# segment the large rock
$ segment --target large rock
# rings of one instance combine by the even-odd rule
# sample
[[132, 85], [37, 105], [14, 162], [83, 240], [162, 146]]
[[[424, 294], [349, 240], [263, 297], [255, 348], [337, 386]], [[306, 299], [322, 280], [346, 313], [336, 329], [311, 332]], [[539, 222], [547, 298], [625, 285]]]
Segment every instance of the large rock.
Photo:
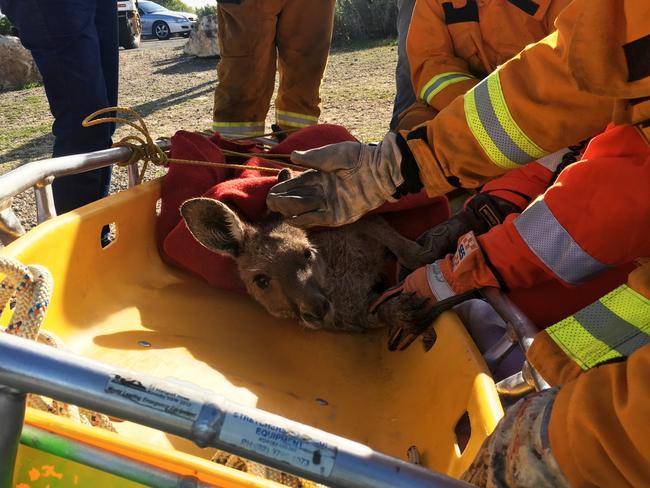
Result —
[[26, 84], [32, 82], [40, 82], [42, 79], [29, 50], [25, 49], [20, 42], [19, 38], [11, 36], [0, 36], [0, 89], [20, 89]]
[[188, 42], [185, 44], [184, 51], [187, 54], [199, 57], [215, 57], [220, 55], [220, 52], [217, 39], [217, 24], [216, 15], [207, 15], [201, 17], [192, 28]]

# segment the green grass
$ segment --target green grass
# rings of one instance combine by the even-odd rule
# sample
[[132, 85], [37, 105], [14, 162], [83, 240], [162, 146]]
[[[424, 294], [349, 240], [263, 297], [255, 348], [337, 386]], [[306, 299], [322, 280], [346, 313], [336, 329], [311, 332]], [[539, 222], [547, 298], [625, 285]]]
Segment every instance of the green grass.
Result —
[[397, 38], [386, 38], [384, 39], [358, 40], [333, 42], [330, 50], [331, 54], [364, 50], [378, 47], [393, 46], [397, 46]]
[[51, 122], [47, 122], [36, 125], [7, 129], [0, 132], [0, 146], [5, 150], [18, 145], [22, 142], [48, 134], [51, 130]]

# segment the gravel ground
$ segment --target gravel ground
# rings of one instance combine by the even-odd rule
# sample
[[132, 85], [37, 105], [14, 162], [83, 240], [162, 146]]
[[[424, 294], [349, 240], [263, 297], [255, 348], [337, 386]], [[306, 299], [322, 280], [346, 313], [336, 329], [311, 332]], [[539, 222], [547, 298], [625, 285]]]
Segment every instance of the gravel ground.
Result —
[[[213, 92], [216, 81], [216, 59], [198, 59], [182, 54], [182, 40], [167, 42], [153, 41], [147, 42], [147, 48], [120, 52], [120, 105], [132, 107], [145, 118], [150, 131], [155, 137], [170, 136], [177, 130], [205, 130], [210, 128]], [[345, 125], [357, 138], [366, 141], [379, 140], [387, 129], [390, 118], [394, 93], [394, 71], [396, 59], [396, 47], [391, 43], [374, 44], [335, 50], [331, 54], [321, 92], [323, 100], [321, 122]], [[52, 120], [42, 86], [17, 91], [0, 92], [0, 174], [25, 163], [49, 157], [53, 138], [50, 133]], [[14, 210], [28, 228], [36, 224], [32, 192], [28, 191], [14, 200]], [[126, 171], [118, 167], [114, 172], [112, 192], [126, 188]], [[117, 129], [115, 139], [119, 139], [133, 131], [126, 125]], [[162, 169], [155, 169], [146, 176], [151, 177], [164, 173]], [[267, 128], [272, 121], [273, 107], [267, 120]]]

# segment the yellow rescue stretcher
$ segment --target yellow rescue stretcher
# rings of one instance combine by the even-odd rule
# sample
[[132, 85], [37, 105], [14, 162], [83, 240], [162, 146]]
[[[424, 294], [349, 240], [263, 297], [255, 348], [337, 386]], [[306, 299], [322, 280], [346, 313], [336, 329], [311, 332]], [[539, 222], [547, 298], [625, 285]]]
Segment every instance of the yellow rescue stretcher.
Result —
[[[445, 312], [436, 323], [438, 339], [430, 352], [414, 346], [401, 353], [387, 352], [385, 331], [362, 334], [308, 333], [292, 322], [273, 318], [248, 297], [214, 289], [189, 275], [162, 263], [156, 247], [155, 228], [161, 181], [146, 182], [54, 219], [49, 178], [127, 160], [129, 149], [122, 148], [28, 164], [0, 178], [0, 201], [34, 185], [41, 223], [1, 250], [1, 254], [48, 267], [54, 279], [54, 290], [43, 327], [63, 340], [66, 352], [0, 333], [0, 391], [0, 437], [0, 452], [11, 453], [11, 418], [22, 418], [2, 401], [9, 394], [29, 391], [112, 415], [117, 434], [28, 407], [16, 460], [0, 459], [0, 485], [24, 488], [77, 486], [102, 487], [170, 486], [273, 487], [280, 484], [209, 461], [217, 447], [328, 486], [466, 486], [452, 479], [463, 473], [503, 413], [497, 390], [484, 360], [455, 313]], [[105, 225], [110, 225], [115, 239], [103, 248], [99, 237]], [[11, 234], [12, 216], [4, 210], [4, 237]], [[6, 327], [10, 311], [6, 309], [0, 321]]]

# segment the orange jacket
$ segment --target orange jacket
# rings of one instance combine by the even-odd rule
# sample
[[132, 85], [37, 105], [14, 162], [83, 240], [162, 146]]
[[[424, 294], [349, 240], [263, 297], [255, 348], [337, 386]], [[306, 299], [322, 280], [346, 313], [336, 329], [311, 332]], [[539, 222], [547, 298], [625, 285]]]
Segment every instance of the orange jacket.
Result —
[[[420, 171], [420, 178], [431, 196], [449, 192], [456, 186], [475, 188], [489, 179], [602, 131], [611, 119], [618, 123], [639, 123], [650, 118], [650, 68], [647, 57], [650, 46], [650, 3], [645, 0], [573, 0], [560, 14], [555, 23], [557, 31], [529, 47], [501, 66], [463, 96], [457, 97], [421, 130], [417, 129], [405, 134]], [[650, 138], [650, 124], [644, 128]]]
[[[559, 465], [574, 487], [602, 487], [650, 486], [650, 423], [646, 420], [650, 407], [650, 345], [639, 346], [650, 342], [650, 263], [629, 274], [628, 287], [635, 291], [632, 301], [612, 307], [612, 303], [621, 293], [622, 287], [612, 291], [597, 303], [548, 328], [537, 336], [528, 354], [529, 359], [547, 381], [562, 388], [554, 404], [549, 431], [552, 450]], [[505, 222], [478, 238], [487, 258], [508, 288], [533, 287], [554, 279], [576, 287], [613, 267], [650, 254], [650, 198], [650, 145], [635, 126], [612, 126], [591, 141], [581, 160], [565, 169], [551, 187], [518, 216], [508, 216]], [[603, 332], [604, 308], [615, 309], [633, 328], [616, 319], [614, 329]], [[577, 322], [586, 326], [591, 322], [591, 332], [580, 334], [571, 329]], [[603, 361], [622, 360], [621, 354], [604, 346], [609, 342], [614, 350], [630, 356], [629, 361], [600, 365]], [[556, 302], [546, 306], [556, 309]]]
[[411, 70], [411, 78], [417, 97], [439, 111], [448, 105], [452, 100], [477, 84], [479, 80], [516, 54], [527, 45], [538, 41], [554, 30], [553, 22], [561, 10], [569, 4], [570, 0], [503, 1], [493, 0], [418, 0], [413, 13], [407, 39], [407, 53]]
[[[595, 303], [598, 310], [589, 314], [591, 306], [539, 334], [530, 349], [528, 357], [550, 383], [562, 386], [553, 406], [549, 427], [550, 445], [559, 466], [574, 488], [589, 487], [650, 487], [650, 423], [647, 416], [650, 408], [650, 267], [649, 263], [629, 274], [628, 289], [621, 287]], [[555, 327], [569, 326], [567, 322], [577, 318], [586, 323], [592, 318], [592, 325], [603, 325], [602, 310], [608, 307], [616, 309], [615, 322], [630, 321], [636, 321], [636, 336], [611, 335], [617, 331], [607, 330], [601, 339], [610, 340], [623, 355], [615, 351], [609, 353], [610, 361], [596, 367], [580, 366], [565, 353], [549, 334]], [[594, 351], [603, 355], [604, 348], [601, 342], [596, 342], [597, 347], [580, 344], [584, 358], [594, 357]], [[626, 293], [627, 308], [612, 306], [617, 294]], [[623, 328], [635, 329], [625, 322]]]

